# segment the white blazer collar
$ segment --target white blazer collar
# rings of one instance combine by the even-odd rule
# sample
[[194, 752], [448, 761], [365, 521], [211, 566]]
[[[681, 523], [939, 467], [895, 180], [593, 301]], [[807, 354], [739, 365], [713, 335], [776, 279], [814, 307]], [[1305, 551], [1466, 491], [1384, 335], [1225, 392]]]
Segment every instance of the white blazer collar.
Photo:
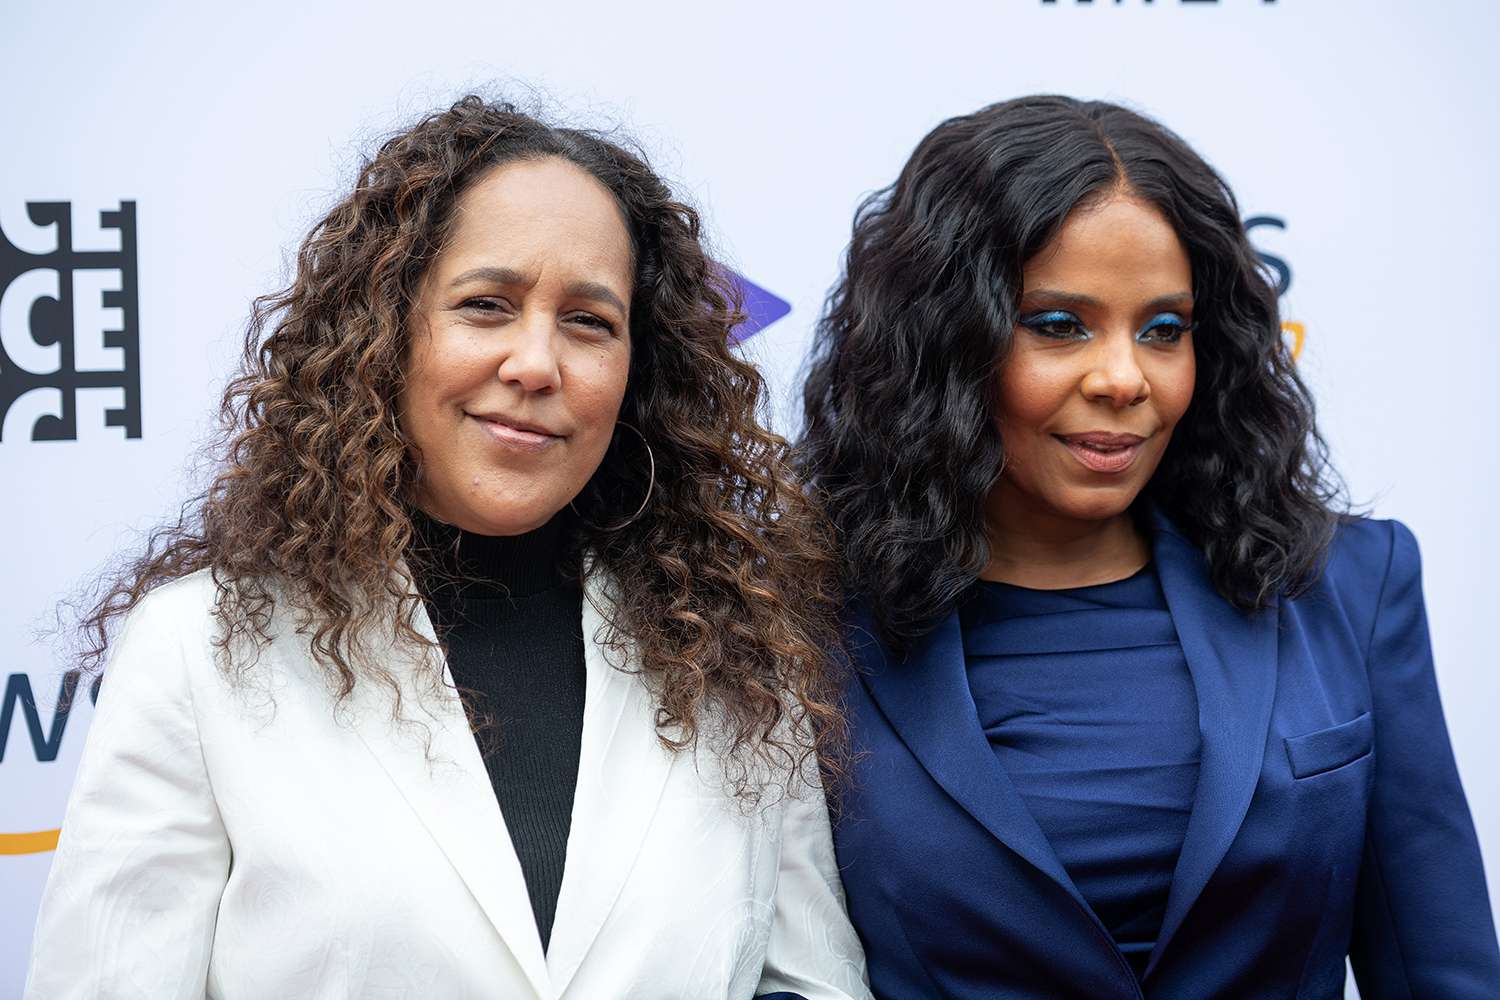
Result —
[[[402, 683], [402, 716], [412, 722], [391, 722], [389, 695], [384, 689], [362, 702], [355, 716], [356, 732], [436, 842], [517, 961], [537, 996], [550, 997], [545, 961], [524, 878], [482, 758], [447, 666], [443, 666], [444, 689], [433, 694], [418, 680], [430, 667], [409, 656], [403, 663], [391, 665]], [[419, 603], [413, 623], [428, 640], [435, 636], [424, 605]], [[390, 864], [401, 865], [401, 858], [391, 858]]]
[[656, 733], [654, 700], [633, 662], [616, 667], [602, 641], [607, 627], [599, 609], [609, 607], [607, 589], [595, 576], [586, 585], [582, 619], [586, 669], [585, 712], [578, 778], [560, 896], [546, 960], [555, 996], [561, 996], [581, 965], [618, 899], [647, 835], [677, 756], [663, 747]]
[[[403, 713], [429, 728], [431, 743], [425, 754], [420, 726], [391, 724], [388, 711], [366, 702], [356, 716], [356, 730], [403, 797], [425, 825], [513, 955], [539, 997], [561, 997], [592, 946], [618, 898], [648, 832], [676, 758], [658, 741], [653, 699], [639, 674], [615, 667], [604, 644], [607, 587], [594, 574], [585, 585], [582, 620], [586, 673], [585, 706], [579, 768], [563, 879], [549, 949], [544, 956], [521, 869], [484, 764], [445, 663], [442, 697], [418, 693], [414, 680], [421, 665], [410, 661], [403, 672]], [[419, 604], [414, 624], [429, 639], [434, 633], [424, 607]]]

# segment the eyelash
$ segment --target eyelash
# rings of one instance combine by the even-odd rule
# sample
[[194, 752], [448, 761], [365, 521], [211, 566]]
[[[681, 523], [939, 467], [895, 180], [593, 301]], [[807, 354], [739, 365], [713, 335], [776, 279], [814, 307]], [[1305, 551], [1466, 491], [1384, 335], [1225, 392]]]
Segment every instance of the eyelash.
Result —
[[606, 332], [612, 333], [614, 329], [613, 324], [600, 317], [587, 313], [578, 313], [573, 315], [569, 318], [577, 320], [587, 325], [596, 327]]
[[[1075, 315], [1065, 311], [1052, 310], [1020, 318], [1019, 322], [1038, 336], [1059, 341], [1088, 339], [1091, 335]], [[1135, 335], [1138, 341], [1174, 344], [1193, 329], [1193, 324], [1183, 321], [1174, 314], [1164, 313], [1154, 317]], [[1065, 326], [1074, 331], [1065, 333], [1047, 332], [1045, 327]], [[1147, 336], [1157, 330], [1170, 331], [1168, 336]]]
[[[1066, 312], [1054, 310], [1034, 314], [1021, 318], [1020, 324], [1039, 336], [1055, 340], [1068, 340], [1085, 339], [1089, 334], [1075, 315]], [[1047, 327], [1067, 326], [1073, 332], [1048, 332]]]
[[495, 312], [502, 301], [491, 297], [476, 297], [463, 301], [460, 305], [460, 309], [473, 309], [484, 312]]
[[[509, 305], [502, 300], [492, 297], [474, 297], [461, 303], [460, 308], [489, 314], [498, 313], [502, 304]], [[602, 331], [613, 334], [614, 330], [614, 325], [605, 319], [589, 313], [577, 312], [568, 315], [567, 320], [580, 322], [584, 325], [594, 327]]]

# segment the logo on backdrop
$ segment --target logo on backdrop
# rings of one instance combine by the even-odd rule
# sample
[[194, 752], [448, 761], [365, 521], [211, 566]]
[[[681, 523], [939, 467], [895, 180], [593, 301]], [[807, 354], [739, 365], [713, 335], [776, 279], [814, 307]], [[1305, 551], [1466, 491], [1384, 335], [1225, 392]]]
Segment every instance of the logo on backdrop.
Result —
[[790, 313], [791, 307], [789, 303], [736, 272], [730, 270], [727, 275], [740, 291], [745, 320], [730, 332], [730, 344], [743, 342]]
[[118, 249], [74, 249], [73, 205], [68, 202], [28, 202], [27, 217], [42, 237], [47, 249], [20, 250], [21, 234], [0, 232], [0, 443], [78, 440], [81, 409], [86, 417], [85, 435], [96, 429], [89, 424], [123, 428], [125, 438], [141, 437], [140, 348], [136, 206], [134, 201], [121, 201], [118, 208], [98, 211], [99, 230], [117, 235]]
[[[1284, 298], [1292, 284], [1292, 270], [1288, 262], [1281, 256], [1257, 248], [1257, 254], [1269, 273], [1274, 279], [1274, 287], [1279, 298]], [[1281, 325], [1283, 334], [1289, 341], [1288, 345], [1294, 359], [1300, 357], [1306, 338], [1306, 326], [1302, 321], [1284, 320]], [[1258, 215], [1245, 219], [1243, 223], [1247, 234], [1253, 236], [1255, 229], [1269, 228], [1281, 231], [1287, 228], [1285, 220], [1278, 216]]]
[[[25, 752], [26, 740], [18, 732], [12, 741], [13, 729], [22, 729], [29, 739], [32, 755], [37, 763], [52, 763], [57, 758], [69, 720], [83, 693], [81, 672], [75, 669], [63, 674], [56, 704], [48, 720], [37, 704], [30, 677], [25, 673], [10, 673], [0, 694], [0, 764], [4, 763], [8, 755], [16, 757]], [[50, 851], [56, 848], [59, 830], [53, 829], [18, 832], [0, 832], [0, 855], [30, 854]], [[86, 691], [91, 701], [97, 701], [101, 677], [96, 675]]]
[[[56, 760], [75, 700], [79, 693], [81, 671], [72, 668], [63, 675], [55, 708], [49, 721], [44, 722], [43, 714], [37, 705], [29, 674], [13, 673], [8, 676], [0, 701], [0, 765], [5, 761], [14, 721], [22, 720], [29, 736], [35, 760], [40, 763], [49, 763]], [[102, 676], [96, 675], [87, 690], [92, 702], [96, 702]]]

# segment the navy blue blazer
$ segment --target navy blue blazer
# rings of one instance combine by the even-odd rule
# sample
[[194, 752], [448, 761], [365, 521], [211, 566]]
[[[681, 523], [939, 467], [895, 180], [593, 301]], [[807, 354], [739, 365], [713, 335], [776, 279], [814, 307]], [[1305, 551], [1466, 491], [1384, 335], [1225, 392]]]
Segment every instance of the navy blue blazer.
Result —
[[1324, 572], [1310, 591], [1259, 613], [1244, 614], [1216, 595], [1202, 553], [1158, 515], [1152, 529], [1155, 564], [1196, 689], [1202, 742], [1199, 781], [1162, 928], [1141, 985], [1066, 873], [984, 737], [969, 690], [957, 613], [918, 642], [904, 661], [895, 662], [871, 635], [869, 615], [854, 608], [849, 635], [857, 673], [846, 692], [857, 756], [834, 834], [851, 916], [863, 939], [874, 993], [893, 1000], [1039, 998], [1329, 998], [1341, 998], [1348, 954], [1364, 999], [1493, 1000], [1500, 997], [1500, 960], [1477, 841], [1450, 748], [1433, 671], [1415, 539], [1399, 522], [1356, 520], [1340, 528]]

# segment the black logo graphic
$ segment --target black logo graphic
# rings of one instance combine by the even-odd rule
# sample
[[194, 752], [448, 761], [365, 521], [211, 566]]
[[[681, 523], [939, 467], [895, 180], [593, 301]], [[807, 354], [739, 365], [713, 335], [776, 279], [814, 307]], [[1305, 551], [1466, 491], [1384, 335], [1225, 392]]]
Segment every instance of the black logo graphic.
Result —
[[[72, 710], [75, 706], [82, 675], [77, 668], [63, 674], [56, 705], [50, 723], [44, 727], [42, 714], [36, 702], [29, 676], [23, 672], [9, 675], [0, 698], [0, 764], [4, 761], [17, 705], [30, 738], [36, 760], [42, 764], [56, 761]], [[102, 676], [96, 675], [87, 688], [91, 702], [97, 702]]]
[[[0, 440], [4, 440], [6, 416], [21, 397], [29, 397], [32, 441], [65, 441], [78, 439], [78, 396], [81, 391], [106, 389], [119, 404], [104, 407], [104, 425], [124, 428], [126, 438], [141, 438], [140, 353], [136, 219], [135, 201], [121, 201], [119, 209], [99, 212], [101, 228], [119, 232], [119, 250], [74, 250], [71, 204], [67, 202], [27, 202], [29, 220], [41, 229], [55, 228], [55, 249], [41, 253], [22, 252], [0, 231]], [[118, 328], [80, 331], [75, 323], [80, 309], [118, 311]], [[23, 440], [27, 428], [12, 421], [10, 437]]]
[[[1284, 296], [1291, 287], [1292, 273], [1289, 264], [1282, 258], [1264, 251], [1257, 250], [1257, 255], [1263, 263], [1276, 277], [1275, 287], [1278, 296]], [[1268, 227], [1280, 230], [1287, 229], [1284, 219], [1269, 215], [1257, 215], [1244, 220], [1243, 224], [1247, 235], [1261, 227]]]

